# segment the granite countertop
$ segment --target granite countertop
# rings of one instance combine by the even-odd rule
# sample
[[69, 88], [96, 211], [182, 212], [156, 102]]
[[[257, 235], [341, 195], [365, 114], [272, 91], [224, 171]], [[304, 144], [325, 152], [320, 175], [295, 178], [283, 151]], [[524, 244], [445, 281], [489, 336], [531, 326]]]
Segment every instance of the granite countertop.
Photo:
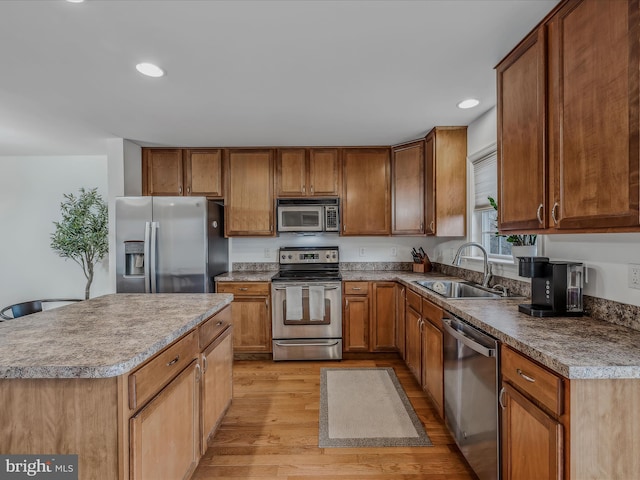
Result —
[[[640, 378], [640, 331], [589, 317], [557, 317], [537, 318], [518, 312], [518, 303], [529, 303], [526, 298], [484, 299], [446, 299], [413, 282], [434, 278], [461, 280], [441, 273], [415, 273], [408, 271], [380, 270], [341, 270], [343, 281], [398, 281], [444, 309], [478, 327], [508, 345], [541, 363], [562, 376], [572, 379]], [[215, 279], [231, 281], [268, 281], [276, 272], [230, 272]]]
[[112, 294], [38, 313], [12, 321], [0, 322], [0, 378], [96, 378], [113, 377], [130, 371], [231, 302], [234, 297], [229, 294]]

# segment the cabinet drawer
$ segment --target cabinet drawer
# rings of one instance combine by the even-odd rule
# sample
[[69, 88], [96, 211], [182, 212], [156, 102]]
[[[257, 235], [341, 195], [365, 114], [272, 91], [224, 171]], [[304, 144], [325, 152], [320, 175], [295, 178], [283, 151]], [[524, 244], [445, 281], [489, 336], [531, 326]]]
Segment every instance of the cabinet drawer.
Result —
[[244, 295], [269, 295], [270, 291], [270, 284], [267, 282], [217, 282], [217, 293], [230, 293], [241, 296]]
[[156, 355], [128, 377], [129, 393], [129, 407], [134, 410], [141, 406], [189, 364], [198, 354], [198, 336], [197, 329], [193, 331]]
[[198, 330], [199, 342], [199, 350], [201, 351], [211, 343], [227, 326], [231, 324], [232, 319], [231, 312], [231, 306], [227, 305], [224, 309], [208, 319], [200, 325]]
[[344, 289], [343, 294], [360, 295], [368, 295], [369, 291], [369, 282], [344, 282]]
[[426, 319], [437, 328], [441, 331], [443, 330], [442, 324], [443, 310], [439, 307], [433, 303], [423, 298], [422, 299], [422, 316]]
[[552, 372], [530, 360], [522, 355], [503, 345], [501, 353], [502, 355], [502, 377], [518, 388], [521, 392], [526, 394], [547, 408], [551, 412], [557, 415], [562, 414], [562, 379]]
[[421, 313], [423, 308], [421, 307], [422, 301], [422, 297], [416, 293], [411, 290], [407, 289], [406, 292], [406, 298], [407, 304], [413, 308], [416, 312]]

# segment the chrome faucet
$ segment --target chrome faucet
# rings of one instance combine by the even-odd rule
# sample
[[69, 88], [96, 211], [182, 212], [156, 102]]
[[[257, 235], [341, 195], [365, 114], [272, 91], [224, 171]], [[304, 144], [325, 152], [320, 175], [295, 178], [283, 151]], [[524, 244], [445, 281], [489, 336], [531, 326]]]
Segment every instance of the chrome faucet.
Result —
[[484, 260], [484, 274], [482, 286], [487, 287], [492, 276], [491, 267], [488, 261], [488, 255], [484, 247], [478, 243], [474, 242], [467, 242], [460, 246], [457, 252], [454, 257], [453, 261], [453, 265], [460, 266], [461, 254], [463, 250], [469, 247], [477, 247], [482, 251]]

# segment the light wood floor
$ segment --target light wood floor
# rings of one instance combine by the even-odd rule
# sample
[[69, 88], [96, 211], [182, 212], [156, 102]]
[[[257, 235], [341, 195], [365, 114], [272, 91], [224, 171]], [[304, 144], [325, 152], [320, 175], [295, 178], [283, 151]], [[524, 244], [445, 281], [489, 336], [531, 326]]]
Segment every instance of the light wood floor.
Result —
[[[340, 362], [299, 362], [239, 361], [234, 363], [234, 391], [232, 404], [191, 480], [264, 480], [268, 479], [281, 480], [412, 480], [417, 479], [440, 480], [469, 480], [477, 478], [465, 462], [444, 425], [402, 361], [392, 360], [347, 360]], [[323, 367], [378, 367], [393, 367], [434, 445], [430, 447], [341, 448], [318, 448], [319, 371]]]

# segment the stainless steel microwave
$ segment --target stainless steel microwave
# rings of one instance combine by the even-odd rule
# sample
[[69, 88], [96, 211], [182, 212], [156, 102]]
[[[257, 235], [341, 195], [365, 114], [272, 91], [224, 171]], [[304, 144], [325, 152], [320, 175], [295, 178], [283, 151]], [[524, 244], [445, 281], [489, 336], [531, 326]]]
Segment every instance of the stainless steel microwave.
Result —
[[331, 199], [279, 199], [277, 203], [277, 218], [278, 232], [298, 232], [302, 233], [309, 232], [340, 232], [339, 199], [333, 198]]

